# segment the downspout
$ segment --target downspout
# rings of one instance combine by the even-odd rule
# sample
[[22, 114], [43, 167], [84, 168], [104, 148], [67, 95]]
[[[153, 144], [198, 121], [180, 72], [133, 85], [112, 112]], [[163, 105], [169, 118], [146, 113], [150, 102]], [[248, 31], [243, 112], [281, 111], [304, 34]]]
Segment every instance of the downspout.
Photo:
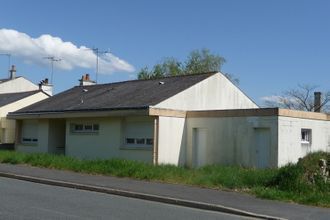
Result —
[[18, 145], [21, 141], [21, 136], [22, 124], [22, 120], [17, 120], [16, 118], [15, 123], [15, 135], [14, 148], [17, 152], [17, 147]]
[[153, 163], [154, 165], [158, 165], [158, 146], [159, 130], [159, 117], [155, 117], [154, 120], [154, 136], [153, 141], [154, 139], [153, 144]]

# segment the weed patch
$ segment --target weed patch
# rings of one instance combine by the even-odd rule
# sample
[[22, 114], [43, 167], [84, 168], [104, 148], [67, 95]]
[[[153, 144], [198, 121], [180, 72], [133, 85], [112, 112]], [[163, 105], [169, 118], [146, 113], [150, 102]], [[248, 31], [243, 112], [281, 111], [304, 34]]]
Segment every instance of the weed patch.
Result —
[[[10, 151], [0, 151], [0, 163], [21, 164], [28, 164], [34, 166], [55, 169], [68, 170], [77, 172], [135, 178], [135, 179], [160, 181], [170, 183], [175, 183], [192, 185], [216, 189], [227, 189], [252, 193], [261, 198], [280, 200], [320, 206], [330, 207], [330, 182], [326, 183], [316, 175], [318, 168], [318, 162], [320, 158], [326, 158], [330, 161], [330, 154], [321, 152], [308, 155], [296, 164], [290, 164], [279, 169], [259, 169], [247, 168], [236, 166], [225, 166], [213, 165], [207, 166], [197, 169], [192, 169], [168, 165], [152, 166], [154, 165], [141, 162], [118, 159], [102, 160], [85, 160], [59, 155], [55, 155], [38, 153], [28, 154]], [[313, 174], [313, 183], [309, 180]]]

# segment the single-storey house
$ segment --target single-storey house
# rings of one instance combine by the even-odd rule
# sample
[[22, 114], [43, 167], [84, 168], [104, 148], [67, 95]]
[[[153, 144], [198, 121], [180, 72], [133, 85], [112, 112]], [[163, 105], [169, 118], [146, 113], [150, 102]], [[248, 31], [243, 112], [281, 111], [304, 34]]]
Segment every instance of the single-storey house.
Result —
[[42, 100], [51, 96], [42, 90], [46, 85], [43, 83], [37, 85], [28, 80], [23, 77], [16, 77], [16, 70], [14, 64], [10, 72], [10, 77], [7, 79], [0, 79], [0, 125], [1, 129], [0, 134], [0, 145], [5, 147], [14, 143], [15, 137], [15, 120], [11, 120], [6, 118], [8, 112], [11, 112], [27, 106], [31, 104]]
[[307, 152], [321, 150], [330, 151], [330, 124], [328, 115], [320, 113], [311, 113], [279, 109], [260, 109], [255, 103], [227, 78], [223, 74], [214, 72], [202, 74], [168, 77], [158, 79], [138, 80], [96, 85], [84, 85], [83, 78], [80, 85], [37, 103], [17, 111], [9, 113], [8, 117], [16, 120], [16, 150], [24, 152], [44, 152], [62, 154], [82, 158], [120, 158], [144, 161], [156, 164], [165, 164], [184, 165], [195, 167], [211, 164], [239, 165], [253, 167], [274, 167], [281, 166], [289, 162], [295, 162]]

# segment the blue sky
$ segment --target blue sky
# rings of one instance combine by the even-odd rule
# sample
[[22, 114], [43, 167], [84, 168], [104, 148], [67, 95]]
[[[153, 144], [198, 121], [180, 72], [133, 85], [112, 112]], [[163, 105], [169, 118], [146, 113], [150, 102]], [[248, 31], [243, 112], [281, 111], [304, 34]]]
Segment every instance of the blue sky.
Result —
[[[110, 50], [114, 56], [104, 63], [109, 66], [103, 68], [104, 73], [99, 74], [98, 82], [102, 83], [133, 79], [140, 67], [151, 66], [165, 57], [175, 57], [182, 61], [194, 49], [206, 48], [226, 58], [227, 62], [221, 71], [233, 74], [240, 79], [240, 87], [258, 103], [262, 104], [261, 97], [275, 95], [298, 84], [310, 84], [320, 86], [320, 90], [330, 90], [330, 1], [324, 0], [276, 0], [271, 1], [259, 0], [175, 0], [158, 1], [146, 0], [133, 1], [123, 0], [118, 1], [84, 0], [58, 1], [30, 0], [24, 1], [2, 0], [0, 4], [0, 30], [14, 30], [21, 34], [26, 34], [27, 38], [36, 39], [43, 35], [52, 36], [48, 38], [42, 38], [42, 45], [59, 37], [61, 42], [70, 42], [78, 48], [84, 46], [89, 48], [97, 47], [101, 50]], [[50, 77], [50, 67], [42, 54], [26, 47], [20, 47], [21, 41], [19, 37], [15, 42], [5, 43], [11, 45], [12, 63], [17, 65], [18, 75], [23, 75], [37, 83], [45, 77]], [[90, 60], [90, 54], [84, 54], [84, 59], [80, 61], [80, 57], [67, 54], [57, 65], [64, 65], [54, 69], [54, 79], [55, 91], [59, 92], [78, 84], [78, 80], [83, 73], [89, 73], [95, 79], [95, 69]], [[0, 56], [0, 78], [6, 77], [8, 65], [6, 56]], [[115, 67], [110, 62], [118, 62]], [[60, 47], [55, 45], [56, 50]]]

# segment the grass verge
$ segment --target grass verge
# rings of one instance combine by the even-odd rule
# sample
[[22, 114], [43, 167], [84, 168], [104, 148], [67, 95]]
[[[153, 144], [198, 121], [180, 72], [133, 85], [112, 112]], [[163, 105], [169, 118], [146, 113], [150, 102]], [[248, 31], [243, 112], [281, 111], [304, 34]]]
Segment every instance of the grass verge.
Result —
[[213, 165], [204, 167], [197, 169], [191, 169], [169, 165], [152, 166], [154, 165], [139, 162], [119, 159], [103, 160], [83, 160], [65, 156], [37, 153], [31, 154], [9, 151], [0, 151], [0, 163], [21, 164], [26, 164], [34, 166], [41, 167], [93, 174], [109, 175], [120, 177], [127, 177], [144, 180], [152, 180], [173, 183], [185, 184], [216, 189], [226, 189], [251, 193], [262, 198], [294, 202], [311, 205], [330, 207], [330, 183], [325, 183], [316, 175], [312, 184], [309, 179], [311, 175], [317, 173], [317, 166], [319, 158], [328, 158], [330, 161], [330, 154], [321, 152], [308, 155], [295, 165], [290, 164], [280, 169], [259, 169]]

